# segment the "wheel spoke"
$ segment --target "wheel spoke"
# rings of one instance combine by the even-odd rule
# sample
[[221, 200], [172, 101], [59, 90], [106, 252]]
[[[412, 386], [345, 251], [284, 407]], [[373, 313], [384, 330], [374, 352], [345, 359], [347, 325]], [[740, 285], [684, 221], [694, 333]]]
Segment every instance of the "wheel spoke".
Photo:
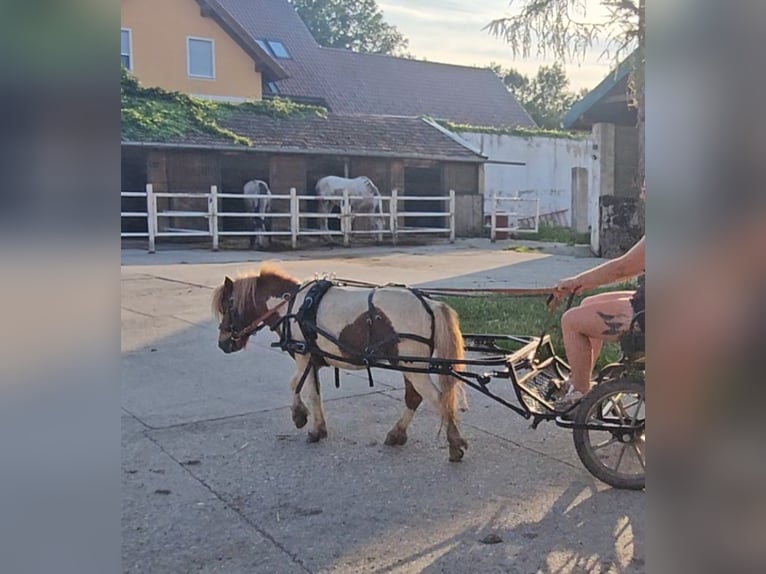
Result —
[[637, 426], [638, 424], [638, 419], [641, 408], [641, 407], [644, 403], [645, 398], [642, 395], [637, 403], [637, 404], [636, 408], [634, 412], [634, 416], [632, 420], [633, 426]]
[[645, 465], [645, 458], [641, 450], [638, 446], [636, 442], [630, 444], [635, 452], [643, 470], [646, 470]]
[[595, 451], [603, 448], [617, 441], [616, 437], [612, 437], [598, 444], [591, 447], [593, 451]]
[[615, 469], [614, 467], [615, 472], [619, 472], [619, 468], [621, 464], [625, 451], [627, 447], [627, 444], [623, 444], [621, 451], [616, 464]]

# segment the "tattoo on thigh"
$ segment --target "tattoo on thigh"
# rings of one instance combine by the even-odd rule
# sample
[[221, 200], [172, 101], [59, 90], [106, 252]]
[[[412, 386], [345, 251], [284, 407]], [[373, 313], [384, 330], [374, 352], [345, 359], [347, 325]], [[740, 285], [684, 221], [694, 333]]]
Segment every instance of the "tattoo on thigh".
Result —
[[621, 313], [619, 314], [609, 314], [597, 311], [597, 313], [607, 327], [607, 329], [602, 332], [602, 335], [609, 336], [615, 336], [621, 334], [624, 329], [626, 315]]

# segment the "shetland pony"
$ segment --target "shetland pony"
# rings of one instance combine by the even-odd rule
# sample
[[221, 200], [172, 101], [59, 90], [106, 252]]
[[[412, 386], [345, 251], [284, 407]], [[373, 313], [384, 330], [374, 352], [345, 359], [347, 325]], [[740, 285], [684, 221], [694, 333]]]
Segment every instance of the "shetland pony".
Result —
[[[307, 442], [316, 442], [328, 436], [317, 371], [323, 365], [353, 370], [366, 368], [358, 363], [358, 357], [372, 348], [380, 350], [376, 361], [403, 366], [421, 366], [403, 358], [426, 357], [461, 360], [464, 356], [464, 345], [456, 313], [446, 304], [418, 296], [408, 288], [388, 286], [376, 288], [370, 301], [370, 288], [332, 285], [316, 306], [316, 325], [326, 334], [318, 336], [315, 343], [323, 358], [318, 360], [310, 354], [292, 353], [297, 368], [289, 384], [293, 391], [292, 418], [297, 428], [305, 427], [310, 415], [313, 422]], [[266, 326], [282, 334], [290, 321], [292, 337], [299, 342], [306, 340], [294, 314], [303, 304], [309, 288], [273, 264], [263, 264], [259, 272], [235, 279], [226, 278], [213, 294], [213, 309], [220, 321], [218, 345], [223, 352], [230, 353], [243, 349], [252, 333]], [[405, 409], [385, 438], [385, 445], [404, 445], [407, 440], [407, 429], [424, 397], [441, 416], [448, 440], [450, 461], [460, 461], [468, 445], [457, 427], [458, 399], [464, 399], [464, 390], [460, 380], [448, 374], [439, 374], [435, 384], [428, 373], [403, 372]], [[305, 384], [296, 392], [303, 377]], [[289, 308], [293, 314], [285, 319]], [[357, 364], [344, 362], [344, 358]]]

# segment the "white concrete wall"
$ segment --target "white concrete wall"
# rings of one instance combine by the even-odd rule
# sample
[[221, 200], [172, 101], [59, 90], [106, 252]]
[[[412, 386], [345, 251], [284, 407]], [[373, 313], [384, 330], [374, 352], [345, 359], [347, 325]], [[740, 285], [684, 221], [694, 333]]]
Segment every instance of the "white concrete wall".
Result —
[[[466, 132], [458, 135], [490, 159], [485, 166], [485, 213], [489, 212], [489, 199], [493, 191], [505, 196], [534, 197], [539, 194], [541, 214], [567, 209], [567, 221], [571, 226], [572, 186], [572, 167], [583, 167], [592, 170], [592, 139], [573, 140], [560, 138], [499, 135]], [[521, 162], [526, 165], [519, 166], [505, 164], [501, 162]]]

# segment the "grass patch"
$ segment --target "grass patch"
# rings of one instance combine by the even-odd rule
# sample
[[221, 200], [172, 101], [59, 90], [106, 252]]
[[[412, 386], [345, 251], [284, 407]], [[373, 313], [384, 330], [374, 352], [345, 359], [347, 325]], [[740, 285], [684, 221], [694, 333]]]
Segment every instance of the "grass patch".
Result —
[[545, 242], [550, 242], [565, 243], [569, 245], [586, 245], [590, 244], [590, 233], [578, 233], [570, 228], [541, 224], [537, 233], [530, 233], [518, 234], [517, 239], [521, 239]]
[[531, 247], [521, 245], [523, 246], [513, 246], [507, 247], [502, 250], [507, 251], [511, 251], [519, 253], [536, 253], [542, 251], [542, 247]]
[[[516, 335], [528, 335], [539, 336], [548, 324], [548, 333], [551, 337], [554, 349], [559, 356], [566, 357], [560, 328], [561, 316], [566, 305], [563, 301], [549, 324], [549, 316], [544, 297], [526, 297], [494, 295], [479, 298], [459, 297], [446, 297], [441, 299], [451, 306], [459, 314], [461, 329], [464, 333]], [[621, 355], [619, 343], [606, 343], [597, 362], [597, 369], [620, 359]], [[636, 289], [635, 283], [624, 283], [619, 285], [595, 290], [585, 294], [588, 296], [603, 292]], [[573, 306], [578, 305], [584, 296], [575, 297]]]

